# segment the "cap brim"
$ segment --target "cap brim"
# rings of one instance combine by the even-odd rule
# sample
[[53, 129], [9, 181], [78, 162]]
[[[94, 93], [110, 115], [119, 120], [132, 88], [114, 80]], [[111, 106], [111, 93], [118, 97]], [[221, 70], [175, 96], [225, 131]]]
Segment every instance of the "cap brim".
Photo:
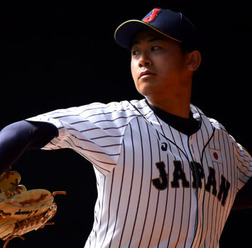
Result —
[[123, 23], [115, 30], [114, 37], [117, 43], [121, 46], [125, 48], [130, 49], [134, 38], [137, 33], [143, 30], [149, 29], [150, 28], [169, 38], [174, 40], [178, 42], [183, 42], [166, 34], [165, 34], [159, 30], [149, 24], [142, 21], [133, 19], [134, 20], [129, 20]]

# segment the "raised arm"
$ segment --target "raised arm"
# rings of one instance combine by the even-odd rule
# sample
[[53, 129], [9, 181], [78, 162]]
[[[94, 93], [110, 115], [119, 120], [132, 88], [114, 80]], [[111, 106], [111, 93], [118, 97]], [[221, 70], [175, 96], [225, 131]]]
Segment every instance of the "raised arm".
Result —
[[7, 126], [1, 130], [0, 135], [0, 174], [7, 169], [16, 162], [21, 155], [27, 150], [36, 149], [40, 149], [54, 138], [58, 136], [58, 131], [56, 127], [52, 124], [44, 122], [33, 122], [22, 120], [23, 121], [16, 122]]

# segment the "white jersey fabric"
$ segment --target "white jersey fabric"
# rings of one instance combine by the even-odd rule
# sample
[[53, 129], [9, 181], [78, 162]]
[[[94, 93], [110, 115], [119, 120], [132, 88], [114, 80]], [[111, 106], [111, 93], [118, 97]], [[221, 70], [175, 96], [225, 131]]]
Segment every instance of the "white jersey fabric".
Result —
[[93, 228], [84, 248], [136, 248], [195, 247], [208, 247], [217, 248], [221, 234], [238, 190], [247, 182], [252, 173], [252, 160], [248, 152], [231, 137], [220, 123], [208, 118], [195, 106], [191, 105], [191, 113], [201, 122], [200, 129], [189, 137], [173, 128], [156, 116], [144, 100], [134, 100], [130, 101], [114, 102], [107, 104], [98, 103], [54, 111], [28, 119], [34, 121], [41, 121], [53, 123], [59, 129], [59, 135], [42, 149], [51, 149], [70, 148], [76, 151], [93, 164], [97, 181], [98, 198], [95, 207]]

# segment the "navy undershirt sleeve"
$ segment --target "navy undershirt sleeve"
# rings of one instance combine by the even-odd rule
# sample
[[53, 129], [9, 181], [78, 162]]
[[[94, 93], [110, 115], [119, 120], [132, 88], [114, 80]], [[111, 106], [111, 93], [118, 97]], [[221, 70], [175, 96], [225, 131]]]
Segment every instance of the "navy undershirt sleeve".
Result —
[[15, 163], [18, 159], [26, 150], [39, 149], [41, 148], [51, 141], [53, 138], [58, 136], [58, 129], [52, 124], [44, 122], [34, 122], [22, 120], [23, 121], [16, 122], [7, 126], [1, 130], [0, 135], [0, 173], [7, 169]]

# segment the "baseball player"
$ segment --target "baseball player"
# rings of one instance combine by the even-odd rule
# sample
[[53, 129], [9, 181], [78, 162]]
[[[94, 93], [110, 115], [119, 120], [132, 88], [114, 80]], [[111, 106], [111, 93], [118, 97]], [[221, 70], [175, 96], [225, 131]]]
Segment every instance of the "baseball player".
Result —
[[220, 123], [207, 117], [199, 108], [190, 103], [193, 74], [201, 64], [201, 57], [198, 31], [190, 21], [182, 14], [166, 9], [155, 8], [141, 20], [129, 20], [120, 25], [115, 32], [115, 39], [118, 44], [131, 51], [131, 70], [136, 88], [145, 98], [140, 100], [113, 102], [107, 104], [95, 103], [83, 106], [57, 110], [28, 119], [11, 124], [3, 129], [0, 134], [0, 169], [5, 170], [17, 160], [25, 150], [42, 148], [48, 150], [71, 148], [93, 164], [96, 176], [98, 196], [94, 211], [94, 221], [92, 230], [85, 244], [85, 248], [98, 248], [139, 247], [143, 248], [166, 247], [210, 247], [214, 248], [219, 247], [219, 240], [238, 191], [247, 183], [252, 173], [252, 162], [250, 154], [230, 136]]

